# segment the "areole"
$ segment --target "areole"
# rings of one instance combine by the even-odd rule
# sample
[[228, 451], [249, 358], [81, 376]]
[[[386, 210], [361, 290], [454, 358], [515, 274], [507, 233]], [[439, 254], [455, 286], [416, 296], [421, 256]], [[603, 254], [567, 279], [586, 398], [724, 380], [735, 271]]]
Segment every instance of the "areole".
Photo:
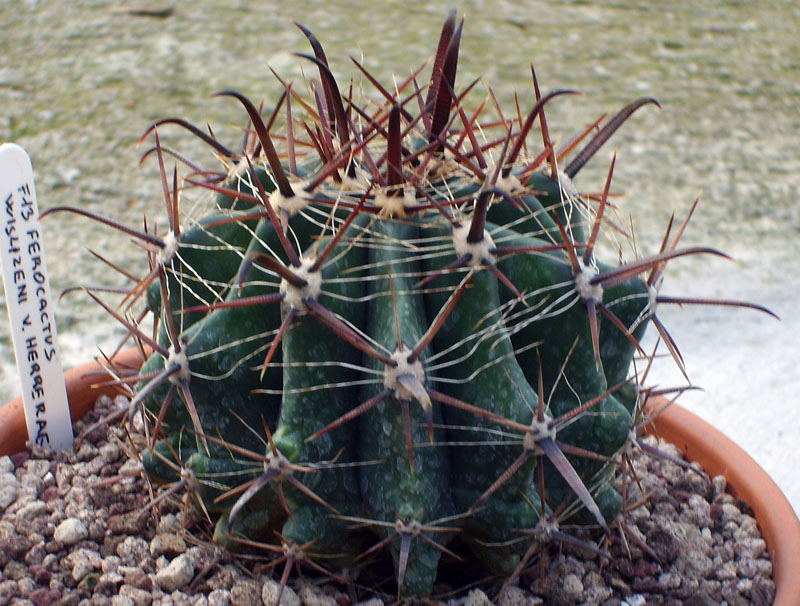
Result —
[[[773, 573], [776, 589], [774, 606], [800, 606], [800, 522], [792, 506], [775, 483], [749, 455], [718, 430], [681, 406], [660, 397], [647, 400], [645, 410], [655, 416], [643, 429], [644, 433], [659, 436], [672, 443], [682, 451], [688, 460], [699, 463], [710, 475], [725, 475], [731, 493], [746, 502], [754, 511], [773, 563]], [[65, 377], [73, 422], [77, 421], [91, 409], [99, 396], [118, 394], [118, 388], [102, 384], [108, 377], [103, 367], [97, 362], [91, 362], [65, 372]], [[26, 429], [21, 397], [0, 406], [0, 456], [10, 455], [25, 449]], [[133, 348], [119, 352], [114, 358], [115, 367], [136, 370], [143, 361], [142, 352]]]

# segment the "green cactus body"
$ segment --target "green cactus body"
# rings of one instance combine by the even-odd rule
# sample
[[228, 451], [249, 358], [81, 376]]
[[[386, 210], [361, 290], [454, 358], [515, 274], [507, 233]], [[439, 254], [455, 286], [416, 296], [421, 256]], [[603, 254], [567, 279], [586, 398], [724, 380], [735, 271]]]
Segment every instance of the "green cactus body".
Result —
[[[636, 342], [641, 342], [649, 323], [650, 289], [640, 277], [634, 277], [606, 289], [604, 298], [610, 310], [628, 330]], [[600, 353], [607, 382], [611, 386], [616, 385], [627, 378], [630, 368], [630, 362], [636, 350], [634, 342], [605, 316], [600, 318]], [[601, 271], [605, 269], [603, 265], [600, 266]]]
[[[563, 253], [517, 255], [500, 261], [499, 268], [520, 288], [531, 296], [526, 297], [527, 308], [516, 324], [512, 339], [518, 350], [531, 343], [539, 343], [538, 348], [518, 352], [517, 357], [529, 380], [534, 381], [541, 365], [544, 392], [552, 418], [564, 415], [592, 399], [603, 395], [608, 389], [602, 358], [596, 363], [586, 306], [580, 300], [572, 270]], [[589, 411], [558, 432], [559, 439], [601, 455], [610, 456], [621, 448], [627, 439], [632, 420], [629, 411], [612, 395], [607, 395]], [[553, 507], [568, 496], [570, 489], [555, 470], [546, 466], [548, 496]], [[592, 459], [572, 457], [571, 462], [585, 477], [593, 477], [604, 465]], [[528, 237], [504, 238], [500, 235], [499, 240], [508, 245], [537, 245], [536, 241]], [[602, 326], [613, 332], [607, 339], [619, 342], [617, 326]], [[615, 357], [609, 355], [609, 360], [619, 363]], [[628, 366], [633, 352], [628, 351]]]
[[241, 193], [258, 198], [259, 192], [258, 184], [253, 179], [253, 175], [268, 194], [275, 190], [275, 183], [266, 169], [259, 165], [251, 172], [246, 165], [241, 164], [227, 180], [225, 185], [229, 192], [218, 192], [215, 198], [215, 205], [219, 208], [240, 211], [252, 211], [254, 206], [236, 197], [233, 193]]
[[559, 172], [558, 180], [554, 180], [549, 174], [539, 171], [532, 174], [525, 183], [525, 189], [532, 191], [543, 207], [561, 222], [571, 236], [573, 242], [586, 242], [583, 214], [586, 210], [579, 208], [580, 201], [579, 196], [568, 176], [564, 172]]
[[509, 189], [516, 204], [511, 204], [506, 201], [493, 204], [489, 209], [488, 218], [493, 224], [505, 226], [521, 234], [534, 237], [550, 239], [554, 242], [562, 242], [563, 238], [558, 227], [559, 221], [572, 236], [574, 242], [583, 242], [585, 237], [584, 217], [576, 206], [578, 197], [571, 182], [562, 176], [564, 186], [560, 186], [548, 175], [540, 171], [535, 172], [526, 179], [524, 184], [519, 182], [520, 172], [516, 170], [510, 173]]
[[528, 193], [523, 193], [514, 196], [514, 200], [519, 204], [519, 209], [505, 201], [498, 201], [489, 208], [488, 218], [493, 224], [506, 226], [516, 232], [535, 237], [549, 237], [556, 241], [560, 241], [561, 237], [556, 223], [536, 196]]
[[[294, 309], [298, 316], [289, 326], [281, 341], [283, 352], [283, 376], [281, 412], [273, 439], [275, 447], [289, 462], [307, 466], [322, 465], [316, 472], [303, 474], [298, 478], [320, 501], [309, 499], [306, 494], [291, 488], [286, 492], [286, 500], [292, 513], [282, 532], [283, 538], [299, 545], [314, 541], [314, 551], [326, 553], [339, 552], [346, 525], [340, 520], [328, 517], [333, 511], [353, 516], [359, 512], [359, 479], [355, 468], [347, 466], [356, 460], [356, 427], [347, 423], [309, 442], [307, 438], [350, 410], [358, 396], [358, 374], [355, 369], [360, 359], [358, 351], [319, 324], [301, 309]], [[317, 300], [330, 311], [353, 325], [362, 325], [363, 308], [352, 303], [363, 295], [363, 283], [345, 278], [349, 269], [363, 266], [366, 259], [363, 248], [347, 244], [349, 254], [332, 253], [334, 261], [319, 270], [322, 291]], [[320, 240], [302, 259], [303, 263], [312, 262], [314, 252], [326, 242]], [[304, 525], [299, 522], [305, 517], [326, 522], [323, 526]], [[281, 308], [284, 316], [292, 311], [285, 303]], [[326, 469], [325, 463], [337, 466]]]
[[[193, 324], [181, 337], [191, 365], [191, 376], [189, 380], [195, 405], [202, 420], [204, 432], [213, 434], [218, 431], [238, 433], [243, 439], [237, 441], [238, 445], [250, 448], [260, 448], [261, 444], [242, 424], [260, 428], [262, 416], [274, 424], [280, 409], [280, 396], [265, 397], [261, 394], [254, 394], [253, 390], [272, 384], [279, 391], [281, 384], [281, 372], [268, 372], [263, 383], [252, 367], [258, 364], [257, 353], [263, 349], [264, 343], [280, 324], [280, 313], [278, 307], [265, 305], [263, 309], [231, 307], [216, 309], [206, 314], [202, 320]], [[278, 286], [275, 277], [253, 270], [261, 279], [251, 280], [242, 290], [232, 289], [226, 301], [230, 303], [251, 296], [276, 293]], [[169, 427], [192, 426], [185, 407], [169, 406], [163, 421]], [[264, 242], [272, 240], [277, 244], [272, 227], [267, 221], [262, 221], [248, 250], [261, 248]], [[151, 409], [160, 410], [163, 393], [157, 392], [145, 402]], [[165, 361], [157, 355], [146, 362], [145, 369], [164, 368]], [[231, 409], [241, 416], [241, 421], [230, 414]]]
[[[253, 462], [229, 453], [215, 441], [207, 455], [199, 438], [189, 464], [202, 484], [197, 493], [223, 515], [214, 536], [229, 548], [237, 548], [224, 529], [260, 538], [278, 530], [284, 545], [310, 545], [311, 555], [336, 555], [340, 563], [352, 563], [369, 544], [352, 526], [375, 527], [379, 544], [388, 545], [403, 595], [428, 595], [432, 590], [441, 557], [452, 535], [471, 546], [473, 555], [494, 571], [510, 574], [528, 547], [518, 532], [541, 522], [534, 456], [495, 488], [504, 472], [525, 452], [523, 431], [509, 428], [500, 419], [527, 428], [538, 405], [535, 354], [530, 343], [547, 343], [542, 365], [552, 388], [564, 362], [571, 389], [550, 400], [550, 414], [559, 415], [606, 390], [605, 376], [595, 365], [585, 310], [577, 302], [525, 326], [521, 302], [481, 263], [457, 272], [445, 269], [457, 259], [451, 230], [437, 213], [429, 211], [406, 219], [358, 217], [326, 263], [319, 304], [378, 350], [393, 353], [398, 349], [398, 328], [405, 353], [410, 351], [448, 306], [431, 344], [419, 354], [419, 389], [394, 391], [356, 420], [350, 420], [321, 435], [316, 434], [360, 403], [379, 396], [387, 364], [364, 352], [301, 309], [287, 320], [287, 302], [230, 308], [231, 303], [256, 295], [270, 296], [280, 292], [279, 279], [253, 265], [242, 290], [232, 289], [225, 302], [184, 332], [191, 371], [190, 388], [206, 435], [220, 435], [229, 443], [252, 452], [264, 451], [265, 436], [257, 437], [262, 415], [273, 432], [274, 448], [291, 464], [314, 467], [314, 472], [294, 474], [315, 497], [282, 481], [282, 498], [270, 484], [239, 509], [232, 524], [227, 512], [232, 500], [219, 495], [259, 473]], [[319, 253], [328, 241], [313, 236], [334, 233], [359, 200], [350, 191], [338, 195], [332, 182], [291, 221], [291, 242]], [[630, 425], [630, 414], [609, 395], [592, 413], [582, 416], [561, 432], [565, 441], [608, 455], [620, 447]], [[549, 296], [572, 289], [572, 274], [560, 251], [548, 255], [512, 255], [496, 265], [522, 293], [540, 289]], [[619, 506], [595, 462], [572, 461], [612, 518]], [[244, 257], [260, 252], [276, 258], [293, 272], [270, 221], [262, 220]], [[547, 514], [570, 494], [570, 487], [551, 464], [545, 463]], [[163, 418], [167, 431], [193, 428], [185, 408], [169, 406]], [[503, 243], [542, 243], [515, 228], [529, 229], [531, 221], [511, 221]], [[280, 345], [262, 378], [259, 363], [284, 320], [288, 323]], [[496, 417], [433, 401], [425, 391], [479, 408]], [[345, 202], [328, 225], [317, 217], [333, 214], [326, 200]], [[450, 307], [451, 297], [469, 271], [470, 277], [458, 301]], [[154, 413], [161, 405], [164, 387], [147, 401]], [[447, 187], [436, 186], [429, 195], [440, 197]], [[536, 197], [523, 193], [517, 197], [535, 205]], [[430, 446], [427, 411], [435, 430]], [[163, 367], [157, 356], [147, 366]], [[425, 276], [434, 277], [428, 285], [418, 285]], [[436, 524], [454, 527], [438, 533]], [[432, 356], [434, 371], [426, 369]]]
[[[239, 267], [245, 250], [251, 241], [258, 219], [237, 213], [214, 213], [202, 219], [181, 235], [174, 261], [169, 266], [167, 287], [170, 309], [178, 311], [200, 306], [223, 299]], [[157, 313], [161, 312], [161, 298], [159, 281], [154, 281], [147, 290], [147, 299], [150, 309]], [[175, 320], [185, 329], [205, 315], [202, 311], [180, 313]], [[210, 254], [209, 249], [216, 249]]]
[[[448, 353], [438, 361], [440, 381], [435, 382], [439, 391], [511, 421], [524, 425], [530, 424], [538, 399], [535, 390], [531, 388], [516, 360], [512, 344], [503, 321], [503, 308], [500, 302], [497, 280], [487, 269], [476, 266], [460, 299], [434, 340], [438, 351]], [[452, 473], [453, 497], [459, 511], [468, 511], [520, 454], [519, 439], [498, 423], [476, 417], [474, 413], [454, 407], [446, 407], [445, 413], [449, 439], [455, 443], [467, 443], [464, 447], [452, 449]], [[475, 541], [501, 543], [517, 537], [516, 530], [535, 526], [540, 515], [533, 503], [538, 505], [539, 497], [532, 485], [533, 462], [524, 466], [465, 521]], [[461, 272], [443, 275], [432, 284], [432, 292], [426, 296], [430, 317], [434, 318], [466, 274]], [[515, 555], [503, 555], [503, 548], [487, 552], [479, 544], [476, 553], [487, 558], [486, 563], [497, 570], [514, 569]], [[435, 255], [427, 260], [426, 272], [433, 273], [452, 262], [455, 255]], [[448, 242], [452, 237], [450, 231], [434, 225], [423, 233], [438, 235]]]
[[[247, 281], [239, 288], [231, 288], [221, 307], [205, 313], [201, 321], [191, 323], [180, 336], [190, 363], [192, 394], [205, 432], [236, 432], [236, 427], [242, 429], [236, 445], [248, 448], [261, 448], [255, 433], [246, 431], [245, 427], [261, 427], [263, 417], [273, 428], [279, 412], [283, 377], [278, 368], [267, 369], [263, 377], [254, 369], [281, 323], [280, 307], [276, 305], [235, 306], [249, 298], [276, 295], [279, 289], [279, 277], [255, 263], [249, 269]], [[253, 232], [242, 258], [250, 259], [259, 254], [277, 255], [280, 248], [279, 239], [271, 222], [263, 218]], [[290, 222], [291, 234], [306, 247], [317, 233], [317, 224], [297, 214]], [[173, 426], [191, 425], [186, 407], [170, 406], [165, 413], [164, 423]], [[147, 406], [158, 412], [165, 396], [166, 385], [145, 399]], [[164, 357], [156, 354], [143, 367], [144, 372], [163, 370], [165, 365]], [[215, 249], [206, 249], [211, 259], [204, 264], [196, 263], [193, 272], [209, 266], [216, 276], [219, 266], [212, 261], [219, 251]], [[161, 338], [168, 341], [166, 330], [162, 327]], [[243, 226], [240, 231], [249, 231]]]
[[[361, 469], [361, 490], [368, 518], [390, 524], [378, 526], [380, 539], [391, 539], [391, 551], [403, 593], [426, 595], [431, 592], [441, 552], [436, 546], [414, 534], [425, 523], [453, 516], [455, 509], [450, 491], [450, 466], [448, 449], [440, 446], [417, 448], [411, 453], [407, 450], [404, 415], [408, 414], [410, 439], [413, 444], [424, 444], [430, 440], [423, 406], [431, 407], [431, 419], [436, 428], [432, 437], [434, 445], [445, 443], [440, 407], [425, 400], [418, 402], [411, 391], [398, 382], [404, 379], [418, 382], [420, 387], [431, 379], [425, 370], [426, 352], [421, 352], [417, 366], [410, 365], [404, 378], [393, 378], [390, 373], [382, 383], [370, 382], [361, 391], [361, 401], [367, 401], [388, 388], [392, 393], [360, 418], [359, 426], [359, 456], [364, 461], [381, 461]], [[370, 225], [370, 233], [374, 239], [369, 249], [369, 264], [374, 273], [370, 282], [367, 327], [368, 333], [383, 350], [404, 361], [422, 337], [427, 326], [423, 296], [414, 286], [422, 272], [414, 251], [420, 236], [416, 222], [385, 221], [379, 220]], [[365, 366], [385, 375], [388, 369], [382, 362], [365, 355]], [[451, 536], [428, 533], [428, 539], [445, 545]]]

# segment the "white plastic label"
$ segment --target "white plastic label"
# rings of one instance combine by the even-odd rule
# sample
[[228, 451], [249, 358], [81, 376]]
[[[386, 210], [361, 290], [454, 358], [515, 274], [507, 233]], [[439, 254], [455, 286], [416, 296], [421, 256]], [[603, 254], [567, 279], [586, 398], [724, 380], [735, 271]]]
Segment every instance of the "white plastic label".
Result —
[[33, 444], [59, 449], [69, 448], [73, 442], [71, 419], [57, 344], [54, 312], [45, 260], [44, 247], [30, 159], [24, 150], [16, 144], [0, 144], [0, 255], [2, 259], [3, 278], [13, 343], [21, 386], [29, 439]]

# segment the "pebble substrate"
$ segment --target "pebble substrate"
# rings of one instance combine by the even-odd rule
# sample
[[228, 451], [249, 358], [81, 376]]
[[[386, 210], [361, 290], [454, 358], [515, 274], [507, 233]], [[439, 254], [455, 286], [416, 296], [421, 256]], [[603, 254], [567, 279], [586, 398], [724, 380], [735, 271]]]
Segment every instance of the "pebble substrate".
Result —
[[[0, 606], [151, 606], [273, 606], [283, 564], [264, 572], [254, 572], [260, 562], [227, 554], [201, 538], [207, 528], [197, 510], [186, 513], [179, 501], [166, 499], [155, 508], [145, 508], [154, 494], [143, 477], [132, 444], [144, 444], [144, 437], [116, 425], [94, 429], [68, 452], [23, 452], [0, 460]], [[773, 602], [775, 590], [765, 543], [749, 508], [726, 492], [723, 476], [707, 479], [666, 460], [638, 454], [633, 461], [639, 482], [628, 484], [628, 503], [636, 503], [646, 494], [647, 502], [629, 513], [628, 524], [659, 557], [656, 562], [633, 541], [616, 540], [609, 550], [614, 565], [584, 549], [558, 544], [549, 547], [543, 584], [536, 564], [497, 603], [506, 606], [544, 606], [767, 605]], [[395, 601], [362, 576], [349, 586], [317, 582], [307, 575], [290, 581], [280, 602], [285, 606], [344, 606], [356, 602], [364, 606], [378, 606]], [[481, 585], [461, 589], [442, 583], [436, 587], [444, 597], [429, 602], [458, 606], [490, 606], [501, 582], [490, 580]], [[94, 410], [75, 426], [76, 436], [105, 415], [126, 406], [128, 400], [101, 398]], [[680, 457], [675, 446], [645, 438], [661, 450]], [[183, 529], [184, 518], [193, 526], [190, 532]]]

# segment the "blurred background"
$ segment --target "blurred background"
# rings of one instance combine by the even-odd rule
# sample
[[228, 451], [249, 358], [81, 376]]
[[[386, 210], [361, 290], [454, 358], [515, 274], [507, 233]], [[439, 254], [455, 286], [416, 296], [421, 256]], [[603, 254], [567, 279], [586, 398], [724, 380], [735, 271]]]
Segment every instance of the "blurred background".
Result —
[[[511, 116], [517, 91], [524, 112], [533, 104], [529, 63], [534, 62], [542, 89], [575, 88], [584, 96], [559, 98], [547, 107], [553, 136], [562, 141], [600, 116], [644, 95], [658, 98], [664, 109], [642, 108], [575, 179], [580, 191], [601, 191], [612, 153], [619, 152], [612, 189], [627, 195], [617, 200], [620, 216], [632, 219], [639, 252], [655, 253], [671, 213], [681, 220], [698, 194], [702, 199], [682, 243], [714, 246], [734, 256], [734, 263], [711, 257], [676, 260], [668, 268], [663, 294], [750, 300], [770, 307], [782, 321], [749, 310], [663, 306], [658, 314], [680, 346], [691, 381], [705, 390], [685, 393], [680, 402], [736, 440], [773, 476], [800, 512], [800, 468], [796, 446], [800, 431], [797, 401], [800, 388], [800, 271], [800, 40], [800, 7], [793, 1], [692, 2], [562, 1], [473, 1], [456, 4], [466, 19], [459, 66], [459, 85], [482, 75]], [[360, 77], [349, 57], [355, 57], [384, 82], [403, 78], [433, 55], [441, 24], [452, 3], [403, 1], [311, 2], [303, 13], [293, 1], [249, 2], [139, 0], [135, 5], [90, 1], [29, 0], [0, 3], [0, 140], [20, 143], [33, 159], [40, 209], [70, 203], [141, 227], [144, 218], [166, 224], [156, 161], [137, 162], [146, 145], [135, 145], [148, 125], [161, 117], [179, 116], [203, 127], [207, 121], [229, 146], [238, 146], [246, 116], [235, 100], [209, 98], [216, 91], [233, 88], [271, 108], [282, 90], [269, 70], [302, 84], [304, 67], [292, 52], [309, 52], [308, 43], [291, 20], [302, 22], [321, 40], [341, 87]], [[134, 271], [144, 272], [145, 255], [122, 236], [79, 217], [60, 213], [45, 220], [44, 233], [53, 292], [80, 285], [124, 284], [124, 280], [89, 254], [89, 248]], [[67, 295], [57, 304], [59, 340], [65, 368], [113, 348], [122, 331], [80, 292]], [[7, 317], [0, 313], [0, 402], [19, 394]], [[174, 126], [160, 130], [164, 143], [209, 166], [216, 166], [208, 150]], [[684, 382], [670, 360], [658, 360], [648, 382], [666, 387]], [[471, 95], [478, 102], [487, 88]]]

